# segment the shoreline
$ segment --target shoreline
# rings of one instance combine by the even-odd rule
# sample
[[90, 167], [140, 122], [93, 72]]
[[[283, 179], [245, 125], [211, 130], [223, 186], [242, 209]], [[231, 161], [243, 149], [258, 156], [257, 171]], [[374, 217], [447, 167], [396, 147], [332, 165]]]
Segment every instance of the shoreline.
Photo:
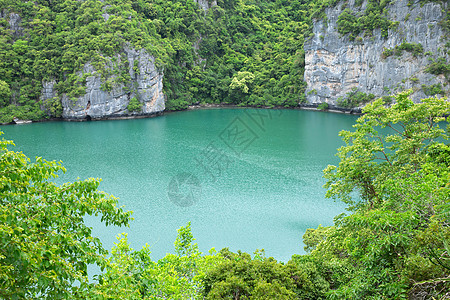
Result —
[[[361, 108], [353, 108], [349, 109], [332, 106], [328, 109], [323, 110], [317, 109], [318, 105], [312, 104], [300, 104], [295, 107], [290, 107], [276, 106], [270, 107], [242, 106], [231, 104], [224, 104], [226, 103], [218, 104], [211, 104], [208, 103], [204, 104], [196, 104], [188, 106], [187, 110], [211, 109], [220, 108], [239, 108], [270, 109], [296, 110], [305, 110], [321, 112], [326, 112], [343, 114], [358, 115], [362, 115], [362, 111]], [[175, 111], [165, 111], [164, 113], [176, 112], [185, 110], [177, 110]]]
[[56, 118], [44, 119], [36, 121], [16, 119], [9, 123], [1, 123], [0, 125], [21, 125], [35, 123], [60, 121], [67, 122], [85, 122], [94, 121], [115, 120], [138, 119], [151, 118], [161, 116], [172, 113], [193, 110], [234, 108], [244, 109], [249, 108], [257, 109], [292, 110], [303, 110], [334, 113], [354, 115], [361, 115], [362, 113], [361, 108], [355, 108], [349, 109], [332, 106], [330, 108], [323, 110], [317, 109], [318, 105], [312, 104], [300, 104], [295, 107], [274, 106], [270, 107], [242, 106], [233, 104], [221, 103], [217, 104], [209, 103], [203, 104], [193, 104], [182, 110], [164, 110], [164, 111], [147, 114], [125, 115], [112, 115], [107, 117], [95, 118]]

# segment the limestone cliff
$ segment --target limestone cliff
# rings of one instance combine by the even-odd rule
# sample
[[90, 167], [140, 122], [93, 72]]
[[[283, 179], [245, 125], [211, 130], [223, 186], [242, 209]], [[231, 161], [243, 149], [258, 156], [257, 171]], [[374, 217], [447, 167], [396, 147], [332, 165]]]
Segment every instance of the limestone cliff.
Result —
[[[158, 70], [155, 65], [155, 58], [142, 49], [138, 51], [127, 47], [122, 52], [117, 54], [114, 60], [119, 62], [122, 66], [126, 66], [130, 80], [126, 83], [114, 82], [115, 75], [110, 76], [107, 80], [102, 78], [99, 71], [94, 68], [91, 64], [86, 64], [82, 72], [78, 73], [80, 78], [87, 74], [85, 86], [87, 92], [82, 96], [75, 99], [70, 99], [66, 95], [62, 95], [62, 117], [65, 119], [98, 119], [124, 117], [132, 116], [149, 115], [161, 112], [165, 109], [165, 101], [163, 91], [163, 75], [162, 71]], [[56, 82], [45, 82], [43, 85], [42, 95], [41, 99], [43, 100], [55, 97], [56, 95], [53, 87]], [[142, 110], [133, 112], [128, 111], [127, 107], [130, 101], [134, 96], [142, 105]], [[110, 71], [114, 71], [118, 64], [105, 67]], [[112, 82], [110, 89], [104, 84], [108, 82]]]
[[[305, 79], [307, 83], [306, 98], [308, 103], [312, 104], [327, 103], [335, 106], [339, 97], [344, 97], [353, 89], [366, 93], [371, 93], [378, 97], [392, 94], [399, 90], [411, 88], [415, 91], [412, 97], [415, 101], [426, 97], [421, 87], [425, 85], [441, 84], [448, 93], [448, 87], [447, 82], [443, 75], [433, 75], [425, 72], [426, 66], [430, 64], [431, 59], [442, 57], [448, 62], [449, 56], [445, 49], [445, 45], [448, 41], [448, 37], [439, 23], [445, 16], [448, 5], [445, 1], [441, 4], [433, 3], [420, 4], [418, 0], [409, 4], [409, 0], [399, 0], [393, 1], [387, 7], [388, 18], [393, 21], [398, 21], [397, 25], [390, 29], [387, 38], [382, 38], [380, 30], [375, 30], [372, 36], [360, 36], [350, 42], [348, 34], [343, 36], [338, 33], [337, 20], [345, 7], [355, 12], [364, 12], [368, 1], [363, 2], [361, 6], [355, 5], [355, 0], [350, 0], [346, 3], [342, 2], [335, 6], [326, 9], [326, 20], [317, 21], [313, 26], [314, 36], [305, 43]], [[386, 49], [392, 49], [405, 42], [421, 44], [424, 52], [416, 57], [405, 51], [399, 56], [383, 57], [382, 53]]]

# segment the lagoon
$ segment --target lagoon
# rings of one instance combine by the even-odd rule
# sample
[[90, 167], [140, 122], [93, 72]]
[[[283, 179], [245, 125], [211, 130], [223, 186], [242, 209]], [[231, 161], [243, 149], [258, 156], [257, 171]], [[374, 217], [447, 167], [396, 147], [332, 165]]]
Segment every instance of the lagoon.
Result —
[[105, 227], [94, 217], [86, 218], [86, 222], [93, 227], [93, 234], [101, 239], [105, 248], [111, 249], [118, 233], [127, 233], [132, 247], [139, 250], [146, 242], [150, 245], [153, 259], [160, 259], [168, 252], [172, 252], [178, 228], [190, 221], [193, 233], [201, 251], [205, 252], [214, 247], [218, 250], [224, 247], [252, 253], [257, 249], [265, 249], [267, 255], [286, 262], [292, 254], [304, 254], [302, 236], [307, 228], [331, 225], [335, 216], [345, 211], [345, 204], [324, 198], [322, 171], [328, 164], [337, 164], [336, 149], [343, 144], [338, 135], [340, 130], [351, 130], [357, 116], [313, 111], [236, 108], [218, 108], [175, 112], [148, 119], [114, 120], [83, 122], [51, 122], [2, 126], [3, 137], [16, 142], [15, 150], [22, 151], [33, 160], [37, 155], [49, 160], [61, 160], [68, 171], [57, 179], [59, 183], [92, 177], [103, 178], [100, 189], [119, 198], [119, 203], [135, 213], [129, 228]]

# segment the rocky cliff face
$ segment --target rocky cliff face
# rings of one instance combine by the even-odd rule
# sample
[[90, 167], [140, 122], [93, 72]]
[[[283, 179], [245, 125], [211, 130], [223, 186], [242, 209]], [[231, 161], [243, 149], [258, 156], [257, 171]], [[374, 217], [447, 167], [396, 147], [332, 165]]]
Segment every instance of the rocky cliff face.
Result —
[[[125, 48], [123, 52], [116, 55], [116, 60], [124, 62], [128, 68], [128, 72], [131, 79], [127, 84], [113, 84], [112, 89], [105, 89], [104, 84], [99, 73], [91, 64], [86, 64], [83, 71], [78, 75], [81, 77], [85, 74], [93, 75], [86, 78], [86, 91], [85, 95], [75, 99], [69, 99], [66, 95], [62, 95], [62, 106], [63, 110], [62, 117], [65, 119], [96, 119], [113, 118], [144, 115], [149, 115], [161, 112], [165, 109], [165, 104], [163, 90], [163, 73], [156, 68], [154, 58], [142, 49], [138, 51], [130, 48]], [[53, 88], [55, 82], [46, 82], [43, 84], [42, 97], [43, 100], [55, 97], [56, 93]], [[130, 112], [127, 108], [130, 100], [135, 97], [142, 105], [141, 111]], [[115, 79], [113, 75], [110, 79]]]
[[[397, 91], [410, 88], [414, 90], [412, 97], [415, 101], [426, 97], [420, 86], [437, 84], [446, 85], [446, 80], [443, 75], [436, 76], [423, 71], [430, 62], [430, 58], [444, 57], [448, 62], [449, 56], [445, 51], [445, 43], [449, 41], [439, 23], [445, 16], [449, 4], [427, 3], [422, 5], [417, 1], [412, 5], [408, 5], [408, 0], [397, 0], [388, 5], [388, 16], [390, 20], [399, 22], [397, 27], [389, 30], [388, 38], [382, 38], [380, 30], [375, 30], [372, 37], [359, 36], [353, 41], [349, 40], [348, 35], [342, 37], [338, 32], [337, 21], [339, 16], [344, 9], [342, 1], [336, 7], [326, 8], [327, 22], [322, 20], [315, 23], [313, 29], [314, 36], [304, 44], [305, 54], [305, 80], [308, 85], [306, 92], [306, 98], [309, 104], [317, 104], [325, 102], [335, 106], [338, 97], [343, 97], [354, 88], [365, 93], [371, 93], [378, 97], [392, 94]], [[384, 48], [392, 48], [404, 42], [422, 44], [424, 54], [415, 57], [410, 53], [403, 51], [402, 56], [390, 56], [384, 59], [382, 55]], [[346, 7], [354, 11], [363, 12], [368, 4], [365, 0], [361, 6], [356, 6], [354, 0], [349, 0]]]

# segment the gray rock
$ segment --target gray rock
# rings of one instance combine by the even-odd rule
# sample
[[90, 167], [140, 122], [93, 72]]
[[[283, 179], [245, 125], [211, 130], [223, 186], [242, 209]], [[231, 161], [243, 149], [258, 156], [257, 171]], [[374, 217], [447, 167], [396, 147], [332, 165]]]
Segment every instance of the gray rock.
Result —
[[20, 36], [22, 31], [22, 26], [21, 28], [20, 24], [22, 20], [20, 16], [18, 14], [14, 13], [10, 13], [9, 18], [9, 24], [12, 31], [14, 31], [14, 35], [16, 36]]
[[53, 81], [43, 82], [43, 88], [42, 90], [40, 99], [43, 100], [51, 99], [52, 98], [56, 96], [57, 96], [57, 94], [54, 88], [54, 86], [56, 83], [56, 81], [52, 80]]
[[11, 13], [6, 10], [1, 10], [0, 13], [0, 18], [6, 19], [8, 20], [9, 28], [13, 33], [14, 38], [22, 37], [23, 33], [23, 29], [20, 25], [22, 21], [22, 19], [19, 14], [15, 13]]
[[212, 7], [217, 5], [217, 1], [215, 0], [193, 0], [198, 3], [201, 8], [206, 12], [207, 11]]
[[[420, 88], [422, 84], [429, 85], [441, 83], [443, 86], [446, 81], [444, 77], [425, 73], [424, 69], [430, 64], [429, 58], [445, 57], [448, 62], [448, 54], [444, 53], [444, 46], [448, 39], [438, 22], [444, 18], [448, 3], [444, 1], [443, 7], [437, 3], [427, 3], [422, 6], [417, 0], [412, 6], [408, 6], [408, 0], [397, 0], [388, 6], [388, 18], [399, 23], [397, 29], [389, 29], [388, 39], [382, 38], [380, 30], [375, 30], [372, 37], [364, 37], [358, 42], [350, 41], [347, 35], [341, 37], [337, 30], [337, 23], [338, 17], [343, 10], [343, 2], [325, 10], [328, 20], [326, 25], [323, 20], [315, 22], [313, 29], [314, 36], [305, 43], [305, 79], [307, 83], [306, 98], [308, 103], [315, 104], [326, 102], [332, 105], [336, 105], [336, 101], [339, 97], [343, 97], [355, 87], [360, 91], [378, 96], [389, 95], [404, 89], [413, 88], [414, 92], [411, 97], [416, 101], [422, 98], [426, 97]], [[424, 52], [433, 52], [431, 56], [422, 55], [414, 58], [411, 53], [404, 51], [402, 56], [382, 58], [383, 48], [393, 48], [403, 42], [422, 44]], [[355, 6], [354, 0], [349, 0], [347, 7], [353, 11], [364, 12], [367, 1], [361, 6]], [[409, 13], [409, 20], [405, 20]]]
[[102, 9], [103, 13], [102, 14], [103, 19], [104, 17], [105, 22], [108, 21], [108, 20], [110, 16], [110, 15], [107, 11], [107, 9], [111, 7], [111, 5], [105, 5]]
[[23, 124], [28, 124], [33, 122], [30, 120], [23, 120], [16, 118], [15, 119], [14, 117], [13, 122], [18, 125]]
[[[63, 110], [62, 117], [66, 119], [100, 119], [154, 114], [161, 112], [165, 109], [165, 100], [163, 92], [163, 73], [155, 67], [155, 58], [148, 54], [144, 49], [138, 50], [126, 47], [123, 52], [116, 55], [119, 61], [124, 59], [128, 60], [129, 67], [128, 71], [132, 81], [124, 85], [115, 86], [111, 91], [106, 91], [102, 89], [102, 81], [100, 76], [90, 63], [86, 64], [83, 70], [79, 74], [80, 77], [84, 74], [88, 73], [93, 75], [86, 78], [86, 94], [76, 99], [70, 99], [65, 95], [61, 95]], [[49, 82], [44, 82], [41, 98], [43, 100], [56, 96], [56, 92], [53, 88], [56, 82], [53, 81]], [[130, 112], [126, 109], [132, 97], [136, 97], [142, 104], [142, 111], [138, 112]], [[136, 60], [137, 72], [134, 71], [135, 64]]]

